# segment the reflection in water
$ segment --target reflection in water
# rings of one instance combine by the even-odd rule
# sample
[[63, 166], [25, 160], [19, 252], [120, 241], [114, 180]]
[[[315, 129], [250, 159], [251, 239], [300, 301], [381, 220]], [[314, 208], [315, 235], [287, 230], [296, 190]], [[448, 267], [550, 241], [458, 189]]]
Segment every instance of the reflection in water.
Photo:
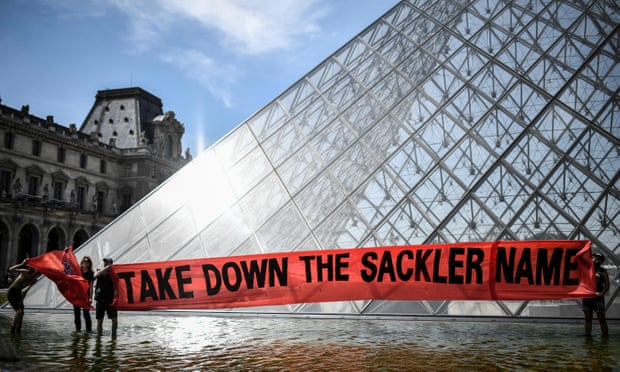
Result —
[[76, 333], [73, 337], [72, 348], [72, 357], [70, 366], [72, 370], [87, 370], [87, 365], [86, 363], [87, 359], [87, 355], [89, 344], [89, 334], [82, 334]]
[[107, 337], [105, 338], [101, 337], [93, 336], [95, 343], [93, 355], [93, 365], [99, 368], [106, 369], [117, 370], [122, 367], [116, 355], [116, 337]]
[[[156, 369], [165, 370], [283, 370], [490, 370], [558, 369], [583, 370], [619, 369], [620, 363], [620, 326], [611, 323], [611, 336], [606, 338], [596, 335], [591, 338], [584, 337], [581, 323], [559, 324], [385, 320], [361, 320], [290, 318], [234, 318], [171, 314], [121, 313], [117, 338], [104, 330], [103, 336], [73, 330], [72, 312], [62, 313], [28, 313], [21, 336], [11, 338], [12, 345], [23, 359], [41, 369], [84, 370]], [[1, 337], [8, 337], [10, 313], [0, 313]]]

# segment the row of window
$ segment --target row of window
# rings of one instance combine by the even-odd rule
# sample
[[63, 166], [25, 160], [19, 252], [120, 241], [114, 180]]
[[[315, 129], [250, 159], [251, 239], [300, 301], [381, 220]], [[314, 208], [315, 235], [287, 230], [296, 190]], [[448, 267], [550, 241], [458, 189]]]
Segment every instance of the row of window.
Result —
[[[10, 150], [14, 149], [15, 143], [15, 134], [11, 132], [5, 132], [4, 143], [4, 147]], [[32, 155], [39, 157], [41, 156], [42, 146], [42, 142], [36, 139], [32, 139]], [[66, 149], [63, 147], [58, 147], [57, 152], [57, 161], [64, 164], [66, 159]], [[88, 163], [88, 155], [84, 154], [80, 154], [79, 167], [86, 170]], [[99, 172], [103, 174], [107, 173], [107, 165], [105, 160], [100, 159], [99, 168]]]
[[[47, 182], [41, 189], [43, 175], [35, 172], [26, 172], [26, 186], [24, 190], [19, 177], [15, 177], [14, 171], [7, 169], [0, 169], [0, 197], [7, 198], [37, 197], [33, 200], [39, 200], [43, 202], [47, 202], [51, 200], [58, 202], [65, 202], [65, 191], [67, 184], [67, 180], [65, 177], [52, 175], [51, 191]], [[72, 206], [79, 210], [90, 210], [103, 213], [107, 191], [104, 189], [97, 189], [92, 197], [90, 205], [87, 204], [87, 195], [88, 183], [79, 179], [75, 181], [75, 188], [71, 190], [68, 202]], [[132, 189], [126, 188], [120, 191], [121, 201], [120, 210], [126, 210], [132, 203]], [[116, 202], [112, 202], [111, 208], [107, 213], [117, 214], [119, 211]]]
[[[110, 111], [110, 107], [109, 106], [105, 106], [104, 110], [106, 111]], [[123, 122], [129, 122], [129, 118], [125, 116], [123, 120], [125, 121]], [[115, 123], [113, 122], [115, 121], [111, 118], [107, 121], [111, 124]], [[120, 106], [120, 110], [124, 110], [125, 109], [124, 105], [121, 104]], [[99, 120], [96, 120], [95, 118], [94, 122], [95, 124], [99, 124]], [[132, 132], [131, 134], [133, 134]]]
[[[47, 201], [51, 199], [58, 201], [64, 201], [64, 192], [66, 185], [66, 180], [52, 178], [51, 194], [47, 183], [40, 192], [42, 176], [37, 174], [28, 174], [26, 178], [26, 190], [22, 189], [21, 180], [18, 178], [11, 184], [14, 177], [12, 171], [3, 169], [0, 172], [0, 188], [2, 197], [10, 196], [16, 198], [23, 194], [40, 197], [42, 201]], [[80, 210], [86, 210], [86, 205], [87, 185], [77, 184], [75, 189], [71, 191], [69, 203]], [[92, 211], [103, 212], [104, 201], [106, 192], [103, 190], [97, 190], [92, 201]]]

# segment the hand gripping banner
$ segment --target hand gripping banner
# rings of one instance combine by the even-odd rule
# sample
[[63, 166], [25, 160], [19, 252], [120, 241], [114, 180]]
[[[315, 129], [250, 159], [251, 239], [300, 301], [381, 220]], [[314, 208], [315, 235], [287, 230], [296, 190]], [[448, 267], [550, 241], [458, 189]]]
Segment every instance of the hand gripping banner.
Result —
[[590, 297], [595, 294], [594, 272], [589, 241], [499, 241], [488, 242], [395, 246], [307, 251], [126, 264], [113, 264], [112, 273], [117, 290], [116, 305], [119, 310], [185, 309], [208, 309], [355, 300], [542, 300]]

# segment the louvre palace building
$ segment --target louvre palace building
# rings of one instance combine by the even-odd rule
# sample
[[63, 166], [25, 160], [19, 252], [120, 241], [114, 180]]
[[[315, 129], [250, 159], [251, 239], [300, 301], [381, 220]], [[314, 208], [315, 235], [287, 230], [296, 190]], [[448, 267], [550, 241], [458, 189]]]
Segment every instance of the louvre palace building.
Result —
[[[131, 138], [137, 149], [117, 150], [109, 142], [116, 124], [101, 121], [124, 119], [118, 105], [107, 115], [97, 104], [84, 126], [85, 134], [65, 155], [74, 157], [71, 173], [64, 169], [64, 201], [80, 183], [80, 151], [90, 145], [101, 152], [88, 153], [89, 187], [84, 189], [85, 209], [92, 209], [92, 195], [99, 195], [105, 216], [115, 198], [128, 210], [81, 246], [78, 255], [89, 254], [96, 260], [112, 255], [115, 264], [333, 249], [524, 240], [589, 240], [593, 251], [603, 253], [612, 285], [606, 296], [608, 318], [620, 318], [620, 86], [620, 6], [617, 0], [538, 0], [504, 1], [402, 0], [273, 99], [137, 203], [122, 190], [138, 187], [152, 175], [145, 159], [138, 183], [127, 185], [124, 180], [140, 151], [138, 133]], [[390, 301], [371, 299], [225, 309], [231, 313], [285, 314], [291, 316], [409, 316], [420, 317], [467, 316], [515, 318], [542, 317], [583, 318], [580, 300], [461, 301], [449, 300]], [[58, 308], [69, 306], [52, 282], [40, 280], [26, 297], [27, 307]], [[67, 219], [66, 236], [97, 223], [101, 215], [84, 211], [82, 221]], [[8, 210], [4, 229], [25, 229], [12, 210]], [[49, 241], [51, 213], [40, 213], [43, 238]], [[122, 177], [108, 180], [100, 173], [100, 163], [104, 161]], [[57, 167], [54, 161], [41, 183], [51, 183]], [[31, 132], [49, 132], [44, 121]], [[27, 140], [24, 157], [35, 158]], [[18, 177], [26, 177], [30, 165], [24, 165]], [[149, 137], [149, 130], [144, 133], [157, 149], [157, 136]], [[95, 130], [98, 117], [107, 130]]]
[[28, 104], [18, 109], [0, 104], [0, 284], [6, 286], [8, 277], [6, 269], [13, 264], [51, 250], [62, 249], [71, 244], [75, 249], [186, 163], [191, 157], [188, 152], [182, 154], [181, 140], [185, 129], [172, 112], [163, 112], [160, 98], [140, 88], [98, 90], [94, 104], [80, 128], [75, 124], [63, 125], [55, 123], [53, 115], [42, 119], [30, 114]]

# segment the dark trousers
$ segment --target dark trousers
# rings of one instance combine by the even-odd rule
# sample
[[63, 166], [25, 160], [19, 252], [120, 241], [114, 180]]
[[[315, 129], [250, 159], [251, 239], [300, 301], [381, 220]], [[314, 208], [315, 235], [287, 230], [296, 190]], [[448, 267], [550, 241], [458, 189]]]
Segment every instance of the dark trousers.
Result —
[[75, 306], [74, 307], [74, 319], [76, 330], [79, 331], [81, 330], [81, 324], [80, 313], [82, 312], [84, 316], [86, 331], [90, 332], [92, 329], [92, 323], [90, 313], [91, 312], [87, 309], [83, 309], [79, 307]]

